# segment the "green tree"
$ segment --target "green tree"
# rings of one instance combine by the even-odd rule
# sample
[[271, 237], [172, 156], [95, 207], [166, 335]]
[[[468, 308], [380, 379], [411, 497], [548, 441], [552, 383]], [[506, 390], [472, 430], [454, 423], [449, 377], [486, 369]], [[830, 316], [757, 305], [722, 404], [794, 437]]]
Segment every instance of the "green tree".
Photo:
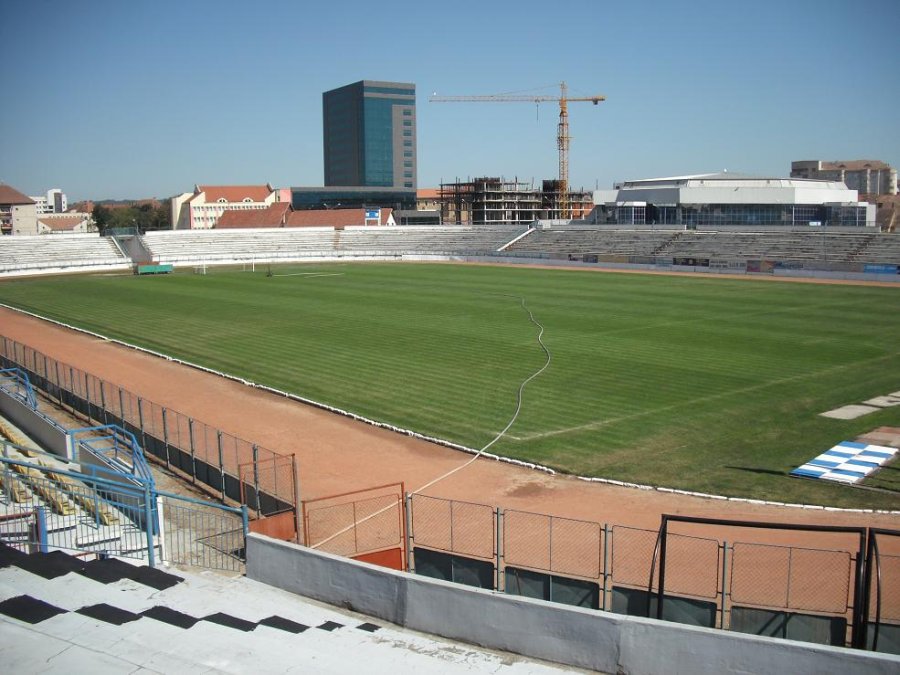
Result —
[[101, 235], [110, 225], [112, 215], [111, 210], [101, 204], [94, 205], [94, 208], [92, 214], [93, 219]]

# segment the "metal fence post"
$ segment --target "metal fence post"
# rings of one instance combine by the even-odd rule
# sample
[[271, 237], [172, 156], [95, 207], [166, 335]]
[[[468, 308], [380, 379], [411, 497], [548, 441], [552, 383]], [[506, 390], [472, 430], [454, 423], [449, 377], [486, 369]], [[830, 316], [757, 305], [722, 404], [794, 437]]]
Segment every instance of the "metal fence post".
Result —
[[62, 396], [62, 390], [59, 369], [59, 362], [54, 359], [54, 367], [56, 378], [55, 385], [56, 383], [56, 397], [61, 406], [63, 405]]
[[226, 496], [225, 485], [225, 474], [223, 456], [222, 438], [223, 434], [222, 430], [217, 430], [217, 440], [218, 462], [220, 470], [221, 490], [221, 498], [224, 502]]
[[144, 428], [144, 418], [142, 408], [142, 398], [138, 396], [138, 417], [141, 433], [141, 443], [142, 447], [146, 447], [146, 434]]
[[721, 606], [720, 629], [725, 629], [726, 602], [727, 594], [727, 565], [728, 547], [727, 540], [724, 540], [722, 546], [722, 566], [721, 570], [722, 576], [722, 593]]
[[189, 418], [189, 436], [190, 444], [191, 466], [191, 478], [192, 484], [195, 484], [196, 471], [195, 454], [193, 427], [193, 418]]
[[170, 451], [168, 439], [167, 426], [167, 409], [163, 407], [162, 413], [163, 438], [165, 449], [165, 456], [166, 468], [169, 469], [170, 467]]
[[37, 550], [41, 553], [47, 553], [48, 549], [47, 534], [47, 527], [45, 509], [41, 506], [37, 506], [35, 509], [35, 523]]
[[607, 523], [604, 523], [603, 528], [602, 560], [603, 580], [602, 589], [603, 599], [601, 605], [602, 610], [607, 610], [607, 596], [609, 592], [609, 548], [610, 529]]
[[295, 526], [297, 534], [297, 543], [302, 544], [301, 532], [302, 528], [300, 510], [301, 497], [299, 475], [299, 471], [296, 457], [296, 453], [292, 453], [291, 457], [292, 471], [294, 486], [294, 492], [293, 496], [294, 502], [294, 510]]
[[99, 528], [101, 524], [101, 518], [100, 499], [99, 492], [96, 488], [93, 491], [94, 519], [96, 528]]
[[860, 649], [865, 649], [866, 625], [868, 618], [864, 613], [867, 602], [865, 598], [864, 559], [866, 548], [866, 534], [861, 532], [859, 536], [859, 542], [856, 555], [855, 576], [853, 588], [853, 627], [851, 637], [851, 646]]
[[[13, 489], [12, 481], [10, 473], [10, 465], [4, 463], [3, 478], [3, 492], [10, 500], [12, 499]], [[5, 440], [1, 438], [3, 446], [3, 456], [8, 457], [8, 447]]]
[[86, 371], [84, 374], [85, 396], [87, 407], [87, 415], [89, 420], [93, 420], [96, 419], [92, 416], [91, 411], [92, 404], [89, 383], [89, 377]]
[[122, 426], [125, 427], [125, 415], [124, 408], [123, 389], [120, 387], [118, 387], [119, 401], [120, 408], [119, 409], [119, 418]]
[[103, 416], [102, 420], [104, 424], [108, 424], [108, 414], [105, 397], [105, 382], [102, 380], [100, 380], [100, 400], [101, 411]]
[[503, 557], [503, 541], [504, 511], [499, 507], [495, 508], [496, 528], [496, 557], [495, 561], [496, 573], [495, 590], [505, 592], [505, 576], [501, 575], [501, 561]]
[[165, 537], [164, 499], [161, 495], [157, 495], [156, 499], [156, 503], [158, 518], [158, 539], [160, 551], [159, 560], [164, 563], [167, 559], [167, 554]]
[[261, 515], [259, 488], [259, 478], [258, 455], [258, 447], [255, 443], [252, 447], [252, 452], [253, 472], [254, 488], [257, 516]]
[[[659, 535], [660, 550], [659, 559], [659, 577], [657, 597], [657, 606], [656, 619], [663, 619], [666, 557], [667, 541], [667, 529], [668, 521], [666, 515], [663, 515]], [[649, 594], [648, 596], [648, 606], [649, 604]], [[652, 587], [650, 590], [652, 595]]]
[[242, 527], [244, 542], [244, 560], [246, 563], [247, 557], [247, 539], [249, 531], [249, 520], [248, 509], [246, 505], [242, 503], [241, 508]]
[[145, 529], [147, 542], [148, 558], [149, 567], [154, 568], [155, 564], [154, 525], [152, 518], [151, 495], [150, 486], [148, 482], [143, 482], [144, 492], [144, 509]]
[[411, 541], [412, 513], [411, 514], [412, 504], [412, 496], [409, 492], [404, 494], [405, 512], [405, 520], [404, 543], [406, 554], [406, 571], [411, 573], [415, 572], [414, 566], [412, 562], [413, 556]]

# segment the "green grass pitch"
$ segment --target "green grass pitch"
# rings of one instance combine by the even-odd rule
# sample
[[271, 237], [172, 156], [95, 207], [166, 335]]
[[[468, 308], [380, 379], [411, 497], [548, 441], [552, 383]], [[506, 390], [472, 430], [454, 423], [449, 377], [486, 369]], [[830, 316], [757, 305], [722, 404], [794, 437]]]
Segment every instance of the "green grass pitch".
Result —
[[526, 388], [520, 419], [490, 451], [573, 473], [736, 496], [851, 507], [900, 508], [900, 461], [880, 471], [866, 490], [789, 478], [786, 473], [834, 444], [883, 425], [900, 426], [900, 406], [848, 421], [821, 418], [818, 413], [900, 390], [900, 289], [643, 275], [431, 264], [328, 264], [272, 268], [276, 275], [211, 269], [209, 275], [85, 276], [0, 282], [1, 302], [373, 418], [479, 449], [492, 439], [513, 415], [517, 386], [545, 362], [534, 327], [515, 296], [523, 297], [545, 330], [544, 340], [552, 355], [551, 366]]

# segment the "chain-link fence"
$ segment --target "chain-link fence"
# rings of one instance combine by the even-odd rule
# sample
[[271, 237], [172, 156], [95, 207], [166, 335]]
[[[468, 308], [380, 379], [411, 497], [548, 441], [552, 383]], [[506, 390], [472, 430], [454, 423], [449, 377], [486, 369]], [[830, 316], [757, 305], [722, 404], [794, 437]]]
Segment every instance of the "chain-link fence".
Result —
[[672, 611], [686, 612], [687, 605], [677, 599], [673, 608], [670, 596], [693, 598], [690, 612], [697, 619], [729, 630], [843, 646], [860, 646], [863, 640], [864, 610], [863, 582], [865, 530], [861, 528], [733, 521], [675, 516], [663, 516], [660, 535], [658, 603], [655, 616], [669, 619]]
[[566, 576], [571, 576], [595, 580], [602, 576], [602, 527], [598, 523], [506, 509], [503, 518], [503, 557], [506, 565], [529, 568]]
[[411, 537], [416, 546], [482, 559], [493, 560], [496, 555], [496, 511], [493, 507], [481, 504], [432, 497], [414, 493], [411, 497]]
[[[74, 413], [103, 424], [118, 424], [135, 435], [147, 453], [221, 497], [248, 504], [260, 515], [272, 515], [296, 508], [295, 473], [292, 466], [292, 458], [240, 439], [184, 414], [140, 397], [135, 393], [54, 359], [16, 341], [0, 336], [0, 368], [20, 368], [26, 372], [33, 386]], [[243, 489], [240, 466], [248, 463], [255, 466], [250, 490]], [[252, 502], [241, 501], [247, 496]]]
[[302, 508], [303, 516], [304, 540], [307, 546], [336, 554], [354, 558], [396, 548], [402, 554], [405, 535], [404, 496], [402, 483], [383, 486], [305, 501]]

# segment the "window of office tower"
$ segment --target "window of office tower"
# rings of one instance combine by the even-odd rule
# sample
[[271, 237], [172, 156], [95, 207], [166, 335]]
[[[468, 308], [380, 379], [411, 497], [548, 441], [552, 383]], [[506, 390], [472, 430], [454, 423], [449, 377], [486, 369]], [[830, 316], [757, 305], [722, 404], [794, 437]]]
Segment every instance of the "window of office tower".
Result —
[[415, 89], [378, 86], [365, 86], [363, 101], [363, 136], [363, 184], [375, 186], [391, 186], [395, 184], [394, 165], [394, 152], [395, 138], [400, 132], [394, 126], [394, 111], [396, 106], [403, 106], [403, 116], [412, 116], [413, 112]]

